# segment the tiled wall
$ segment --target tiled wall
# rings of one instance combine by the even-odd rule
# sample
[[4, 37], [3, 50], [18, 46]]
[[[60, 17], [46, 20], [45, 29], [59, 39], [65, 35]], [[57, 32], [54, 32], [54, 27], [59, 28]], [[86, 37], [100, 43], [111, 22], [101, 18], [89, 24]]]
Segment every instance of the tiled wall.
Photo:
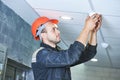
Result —
[[90, 66], [86, 66], [82, 64], [71, 68], [72, 74], [72, 80], [120, 80], [120, 69], [107, 68], [97, 67]]
[[0, 43], [6, 46], [7, 48], [8, 46], [8, 52], [7, 50], [8, 57], [16, 61], [24, 64], [28, 66], [30, 66], [31, 62], [31, 58], [33, 51], [39, 47], [39, 42], [38, 42], [34, 40], [33, 39], [32, 35], [31, 34], [31, 26], [27, 23], [18, 15], [13, 11], [10, 9], [0, 1]]

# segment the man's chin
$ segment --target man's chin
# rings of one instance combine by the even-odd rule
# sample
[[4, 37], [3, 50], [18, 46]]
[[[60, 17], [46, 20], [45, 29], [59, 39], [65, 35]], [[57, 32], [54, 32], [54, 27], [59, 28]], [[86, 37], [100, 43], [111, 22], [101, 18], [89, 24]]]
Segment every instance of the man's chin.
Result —
[[60, 40], [55, 42], [57, 43], [56, 44], [60, 43], [62, 41]]

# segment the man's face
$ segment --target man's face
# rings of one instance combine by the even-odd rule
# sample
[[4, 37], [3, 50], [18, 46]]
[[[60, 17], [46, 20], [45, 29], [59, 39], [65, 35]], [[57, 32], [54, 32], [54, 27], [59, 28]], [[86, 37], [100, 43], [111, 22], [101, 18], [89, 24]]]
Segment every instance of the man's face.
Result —
[[46, 28], [45, 27], [46, 31], [46, 36], [47, 38], [46, 39], [51, 42], [56, 44], [60, 42], [60, 31], [58, 30], [58, 26], [57, 25], [50, 22], [49, 22], [45, 24]]

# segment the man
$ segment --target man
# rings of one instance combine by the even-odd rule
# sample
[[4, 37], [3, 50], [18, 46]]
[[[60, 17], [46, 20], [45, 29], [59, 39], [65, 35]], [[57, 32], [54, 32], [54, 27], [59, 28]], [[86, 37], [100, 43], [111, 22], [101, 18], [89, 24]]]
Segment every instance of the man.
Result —
[[[60, 50], [60, 48], [56, 44], [60, 42], [60, 31], [58, 30], [58, 26], [56, 25], [58, 22], [58, 20], [54, 19], [49, 19], [46, 17], [41, 17], [35, 20], [32, 25], [32, 33], [35, 39], [38, 40], [42, 40], [40, 47], [40, 48], [33, 53], [32, 62], [32, 66], [34, 77], [35, 80], [71, 80], [71, 76], [70, 67], [75, 65], [83, 63], [89, 60], [95, 56], [96, 52], [96, 45], [97, 40], [96, 38], [97, 32], [101, 25], [101, 21], [102, 21], [101, 15], [97, 14], [95, 14], [90, 17], [91, 16], [88, 16], [85, 22], [85, 23], [84, 27], [82, 31], [78, 37], [73, 44], [72, 43], [68, 49], [69, 50]], [[88, 41], [88, 37], [89, 37], [89, 41]], [[87, 40], [88, 42], [87, 44], [86, 45]], [[88, 36], [90, 35], [90, 37]]]

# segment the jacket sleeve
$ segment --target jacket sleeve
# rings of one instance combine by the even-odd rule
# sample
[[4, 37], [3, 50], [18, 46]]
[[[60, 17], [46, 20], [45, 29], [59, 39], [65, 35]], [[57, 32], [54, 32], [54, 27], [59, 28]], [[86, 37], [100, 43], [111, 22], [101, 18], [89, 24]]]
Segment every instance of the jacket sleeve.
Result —
[[84, 50], [84, 45], [81, 43], [77, 41], [75, 41], [69, 48], [68, 50], [62, 50], [58, 52], [59, 51], [54, 51], [50, 50], [50, 51], [45, 49], [41, 50], [38, 54], [36, 58], [37, 59], [37, 63], [39, 63], [45, 66], [46, 67], [68, 67], [74, 64], [79, 61], [79, 59]]
[[80, 55], [79, 60], [74, 64], [70, 66], [75, 66], [75, 65], [83, 63], [88, 61], [94, 57], [96, 55], [97, 51], [97, 45], [95, 46], [93, 46], [89, 44], [86, 45], [88, 46], [86, 46], [84, 51], [82, 55], [81, 53], [81, 57]]

